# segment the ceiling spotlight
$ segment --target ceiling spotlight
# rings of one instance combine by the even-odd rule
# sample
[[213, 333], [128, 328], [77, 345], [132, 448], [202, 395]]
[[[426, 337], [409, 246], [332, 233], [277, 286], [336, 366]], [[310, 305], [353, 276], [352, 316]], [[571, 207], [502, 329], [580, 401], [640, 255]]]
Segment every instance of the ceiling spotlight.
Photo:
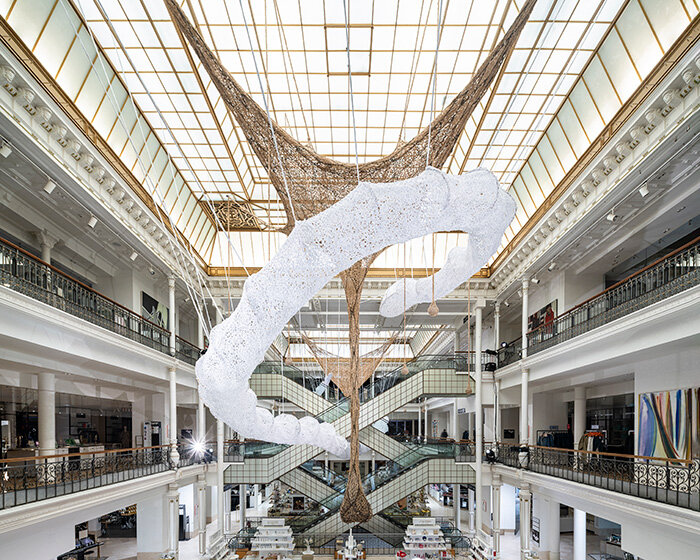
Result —
[[88, 226], [91, 228], [93, 228], [96, 226], [97, 222], [98, 221], [96, 217], [92, 216], [91, 216], [88, 222]]
[[135, 261], [138, 256], [138, 253], [134, 251], [133, 251], [129, 257], [131, 261]]
[[1, 146], [0, 147], [0, 155], [1, 155], [5, 158], [6, 158], [12, 153], [12, 149], [9, 144], [3, 141]]
[[532, 277], [531, 282], [536, 285], [537, 284], [539, 284], [540, 280], [537, 278], [533, 278]]
[[56, 185], [53, 181], [49, 179], [43, 189], [46, 193], [50, 195], [53, 192], [56, 187]]
[[149, 272], [153, 277], [156, 273], [156, 272], [154, 268], [153, 267], [149, 267]]
[[553, 261], [549, 264], [548, 268], [548, 272], [549, 270], [550, 272], [556, 269], [557, 267], [557, 263]]
[[510, 305], [511, 304], [507, 301], [504, 301], [503, 304], [505, 307], [509, 307]]
[[615, 212], [614, 210], [611, 210], [609, 214], [606, 217], [607, 220], [612, 223], [617, 221], [619, 218], [619, 217]]
[[518, 297], [522, 297], [522, 291], [520, 288], [517, 293], [518, 295]]
[[639, 192], [643, 199], [645, 197], [649, 194], [649, 190], [646, 182], [640, 187]]

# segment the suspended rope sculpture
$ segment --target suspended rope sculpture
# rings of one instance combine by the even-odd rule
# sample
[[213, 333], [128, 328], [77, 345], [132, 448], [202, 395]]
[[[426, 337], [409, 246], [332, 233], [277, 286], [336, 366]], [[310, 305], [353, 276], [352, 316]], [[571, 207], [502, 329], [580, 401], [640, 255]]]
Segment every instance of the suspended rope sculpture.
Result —
[[342, 358], [322, 348], [307, 336], [302, 334], [302, 340], [307, 345], [326, 376], [330, 375], [332, 379], [345, 395], [351, 391], [355, 378], [359, 377], [360, 386], [371, 376], [384, 359], [388, 351], [398, 336], [396, 333], [380, 346], [361, 356], [360, 361], [359, 371], [352, 371], [350, 358]]
[[[260, 272], [247, 279], [240, 303], [229, 319], [212, 331], [209, 350], [196, 366], [204, 400], [216, 416], [247, 436], [272, 441], [315, 444], [334, 452], [348, 445], [329, 425], [283, 415], [273, 419], [261, 409], [255, 410], [256, 397], [247, 384], [251, 373], [287, 320], [335, 274], [340, 274], [347, 300], [351, 372], [357, 372], [348, 389], [351, 402], [351, 470], [359, 472], [359, 310], [363, 284], [367, 271], [378, 254], [388, 246], [434, 232], [457, 229], [471, 233], [468, 248], [450, 251], [445, 267], [435, 275], [437, 298], [450, 292], [458, 273], [462, 280], [477, 271], [493, 253], [514, 212], [514, 203], [488, 171], [479, 170], [452, 178], [438, 171], [452, 152], [469, 117], [511, 53], [537, 0], [528, 0], [505, 35], [480, 66], [465, 89], [415, 138], [397, 147], [392, 154], [374, 161], [352, 165], [321, 156], [289, 135], [244, 91], [218, 60], [174, 0], [164, 0], [174, 22], [194, 50], [267, 172], [289, 219], [282, 232], [290, 235], [276, 256]], [[403, 291], [400, 284], [393, 285], [381, 305], [381, 312], [391, 317], [402, 313], [404, 296], [408, 307], [432, 299], [430, 280], [427, 300], [420, 280], [411, 280]], [[349, 478], [340, 517], [347, 523], [367, 521], [372, 515], [358, 476]], [[232, 399], [241, 399], [241, 406], [233, 405]]]

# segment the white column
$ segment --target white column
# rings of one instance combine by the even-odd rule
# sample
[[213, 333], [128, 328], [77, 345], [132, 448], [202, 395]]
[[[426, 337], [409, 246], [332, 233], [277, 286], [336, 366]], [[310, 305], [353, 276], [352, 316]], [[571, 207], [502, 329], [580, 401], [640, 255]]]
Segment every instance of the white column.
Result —
[[224, 493], [223, 486], [225, 462], [224, 461], [224, 424], [221, 420], [217, 420], [217, 480], [216, 484], [217, 500], [217, 516], [219, 531], [223, 537], [224, 532]]
[[241, 529], [245, 528], [246, 524], [247, 495], [247, 485], [241, 484], [239, 487], [240, 526]]
[[548, 524], [547, 547], [549, 551], [549, 560], [560, 560], [560, 503], [550, 497], [548, 504]]
[[582, 386], [578, 386], [574, 388], [574, 418], [573, 425], [574, 445], [575, 449], [586, 428], [586, 388]]
[[418, 407], [418, 434], [419, 441], [422, 437], [423, 428], [422, 421], [422, 405], [419, 400]]
[[532, 495], [528, 487], [524, 486], [520, 490], [519, 498], [520, 502], [520, 534], [521, 558], [527, 558], [529, 553], [530, 546], [531, 524], [531, 519], [530, 512]]
[[428, 416], [428, 412], [427, 399], [424, 398], [423, 402], [424, 410], [424, 440], [426, 443], [430, 434], [429, 429]]
[[496, 401], [494, 409], [494, 421], [495, 425], [494, 430], [494, 442], [498, 442], [502, 439], [501, 415], [500, 394], [501, 384], [501, 380], [499, 379], [494, 382], [495, 389], [495, 393]]
[[502, 483], [499, 475], [493, 475], [492, 480], [492, 511], [493, 521], [492, 525], [493, 541], [493, 548], [494, 556], [498, 557], [500, 553], [500, 519], [501, 497], [501, 489]]
[[176, 557], [177, 559], [179, 554], [179, 496], [177, 484], [169, 484], [167, 493], [168, 507], [168, 551]]
[[453, 484], [452, 490], [453, 494], [453, 504], [454, 524], [456, 529], [460, 530], [461, 519], [460, 496], [460, 484]]
[[474, 422], [475, 424], [474, 418], [474, 414], [470, 412], [467, 416], [468, 424], [469, 439], [470, 439], [475, 442]]
[[500, 302], [496, 301], [494, 304], [494, 343], [496, 352], [500, 347]]
[[38, 434], [40, 450], [40, 455], [54, 455], [56, 447], [55, 406], [55, 376], [53, 373], [43, 372], [38, 374]]
[[574, 538], [573, 551], [574, 553], [573, 560], [586, 560], [586, 513], [585, 511], [574, 508]]
[[206, 476], [200, 473], [197, 477], [197, 482], [196, 486], [198, 510], [197, 511], [197, 517], [199, 553], [202, 556], [206, 554], [206, 546], [207, 542], [206, 529]]
[[176, 332], [175, 296], [175, 279], [173, 275], [168, 278], [169, 313], [169, 327], [170, 333], [169, 346], [170, 354], [174, 356], [176, 344], [175, 340]]
[[482, 498], [483, 491], [482, 482], [482, 477], [483, 465], [482, 461], [483, 453], [483, 389], [481, 365], [482, 339], [482, 315], [483, 301], [477, 301], [475, 313], [474, 358], [474, 372], [476, 383], [476, 412], [475, 416], [476, 466], [475, 495], [476, 507], [476, 530], [478, 535], [482, 528]]
[[459, 324], [455, 327], [454, 338], [454, 343], [453, 350], [455, 354], [456, 355], [461, 349], [461, 334], [459, 329], [460, 325]]
[[460, 435], [458, 433], [458, 424], [457, 419], [458, 415], [457, 408], [457, 403], [455, 399], [452, 406], [451, 415], [451, 423], [450, 432], [449, 436], [457, 441], [460, 439]]
[[524, 446], [528, 445], [530, 429], [529, 414], [529, 369], [523, 368], [521, 372], [521, 393], [520, 416], [520, 445]]
[[204, 405], [199, 389], [198, 388], [197, 395], [197, 407], [196, 426], [197, 430], [196, 433], [196, 437], [199, 442], [203, 444], [206, 442], [207, 435], [206, 428], [206, 413]]
[[179, 461], [179, 455], [177, 447], [178, 440], [177, 433], [178, 428], [177, 423], [177, 395], [176, 372], [176, 368], [172, 365], [169, 369], [169, 405], [170, 427], [170, 454], [171, 460], [176, 466]]
[[45, 229], [37, 231], [34, 231], [33, 234], [39, 243], [41, 251], [41, 260], [48, 264], [51, 264], [51, 251], [58, 241], [58, 239], [52, 235]]
[[521, 340], [522, 358], [527, 357], [527, 343], [528, 321], [528, 301], [529, 283], [529, 279], [523, 277], [522, 282], [522, 309], [521, 332]]
[[326, 473], [328, 473], [329, 469], [329, 455], [327, 451], [325, 452], [324, 453], [324, 465]]
[[[198, 317], [198, 328], [197, 345], [199, 349], [204, 349], [205, 343], [205, 335], [204, 330], [203, 317]], [[205, 313], [206, 311], [203, 307], [200, 312]]]
[[371, 460], [371, 472], [374, 473], [375, 473], [376, 469], [376, 453], [373, 449], [372, 451]]

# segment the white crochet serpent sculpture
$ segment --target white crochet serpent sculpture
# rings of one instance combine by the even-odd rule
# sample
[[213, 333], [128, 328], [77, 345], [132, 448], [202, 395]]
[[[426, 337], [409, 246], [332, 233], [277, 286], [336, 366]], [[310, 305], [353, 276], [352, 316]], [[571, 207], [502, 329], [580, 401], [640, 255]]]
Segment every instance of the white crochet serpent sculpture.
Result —
[[[360, 183], [350, 194], [326, 210], [307, 220], [298, 223], [278, 252], [262, 270], [247, 279], [239, 304], [229, 317], [211, 331], [208, 351], [197, 361], [196, 370], [202, 398], [214, 415], [245, 437], [286, 444], [313, 444], [335, 454], [345, 454], [349, 443], [328, 423], [320, 423], [313, 417], [297, 418], [285, 413], [274, 418], [268, 410], [256, 407], [257, 397], [248, 385], [251, 374], [264, 357], [265, 352], [293, 315], [335, 276], [356, 262], [389, 246], [439, 231], [463, 231], [469, 234], [468, 246], [451, 249], [444, 267], [435, 274], [435, 298], [447, 295], [478, 270], [496, 250], [503, 234], [515, 215], [515, 202], [500, 186], [492, 173], [482, 168], [455, 177], [430, 167], [415, 178], [387, 184]], [[406, 308], [432, 299], [431, 279], [406, 280]], [[380, 307], [381, 315], [396, 316], [404, 310], [403, 281], [399, 281], [387, 290]]]

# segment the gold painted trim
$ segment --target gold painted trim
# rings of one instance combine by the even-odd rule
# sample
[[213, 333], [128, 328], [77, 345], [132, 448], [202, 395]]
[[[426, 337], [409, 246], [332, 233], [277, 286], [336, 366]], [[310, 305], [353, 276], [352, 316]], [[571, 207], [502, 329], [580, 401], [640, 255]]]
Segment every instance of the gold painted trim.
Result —
[[608, 144], [610, 140], [631, 117], [643, 102], [650, 96], [661, 81], [672, 71], [683, 56], [696, 45], [700, 36], [700, 15], [696, 17], [669, 49], [659, 62], [607, 125], [603, 129], [598, 136], [545, 200], [537, 209], [526, 223], [496, 258], [491, 267], [491, 273], [497, 271], [509, 254], [515, 251], [516, 247], [565, 193], [569, 187], [583, 172], [590, 163]]
[[138, 197], [154, 215], [160, 217], [168, 230], [198, 259], [200, 265], [204, 268], [205, 262], [196, 250], [179, 230], [170, 225], [168, 217], [154, 201], [150, 195], [118, 156], [96, 130], [86, 116], [82, 114], [74, 103], [67, 95], [23, 42], [4, 18], [0, 17], [0, 40], [40, 85], [71, 121], [88, 139]]
[[[432, 269], [418, 268], [411, 269], [409, 268], [382, 268], [378, 267], [369, 269], [366, 278], [381, 278], [385, 279], [400, 278], [424, 278], [430, 276], [429, 271]], [[227, 275], [232, 278], [240, 277], [244, 278], [260, 271], [261, 267], [229, 267], [222, 267], [208, 266], [206, 270], [208, 275], [212, 277], [224, 277]], [[472, 278], [489, 278], [492, 273], [491, 267], [486, 266], [472, 276]], [[435, 272], [439, 271], [439, 268], [435, 268]]]

